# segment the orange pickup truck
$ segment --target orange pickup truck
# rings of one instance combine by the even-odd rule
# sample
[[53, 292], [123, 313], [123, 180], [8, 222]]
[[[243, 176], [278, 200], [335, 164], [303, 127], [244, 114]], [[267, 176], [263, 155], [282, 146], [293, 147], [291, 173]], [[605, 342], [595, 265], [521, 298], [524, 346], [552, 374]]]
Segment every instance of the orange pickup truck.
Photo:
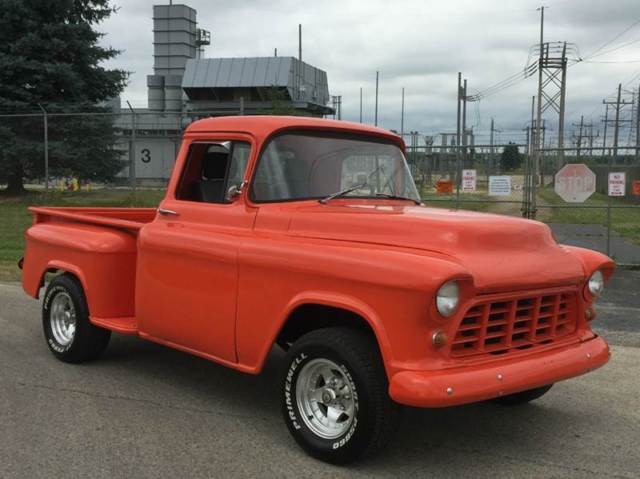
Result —
[[48, 348], [61, 361], [78, 362], [96, 358], [106, 349], [112, 332], [134, 335], [205, 358], [246, 373], [258, 374], [275, 344], [287, 351], [279, 389], [284, 420], [296, 441], [310, 454], [327, 462], [346, 463], [380, 449], [392, 433], [400, 405], [435, 408], [488, 400], [517, 405], [540, 397], [557, 381], [580, 375], [607, 363], [609, 347], [589, 326], [595, 316], [594, 303], [614, 269], [612, 260], [597, 252], [558, 244], [547, 226], [538, 222], [502, 216], [426, 207], [420, 200], [405, 159], [402, 139], [386, 130], [353, 123], [308, 118], [263, 116], [206, 119], [194, 122], [186, 130], [165, 197], [157, 209], [31, 207], [35, 220], [27, 231], [23, 271], [23, 290], [37, 299], [47, 273], [56, 273], [44, 292], [42, 321]]

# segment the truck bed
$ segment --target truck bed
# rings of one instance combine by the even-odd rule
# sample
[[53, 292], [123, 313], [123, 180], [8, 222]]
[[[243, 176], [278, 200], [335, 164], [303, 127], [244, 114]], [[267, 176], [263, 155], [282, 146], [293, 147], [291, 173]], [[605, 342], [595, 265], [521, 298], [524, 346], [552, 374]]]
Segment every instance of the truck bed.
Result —
[[156, 208], [131, 208], [89, 207], [30, 207], [29, 209], [34, 215], [34, 224], [52, 221], [70, 221], [80, 223], [100, 225], [136, 231], [146, 224], [152, 221], [156, 214]]

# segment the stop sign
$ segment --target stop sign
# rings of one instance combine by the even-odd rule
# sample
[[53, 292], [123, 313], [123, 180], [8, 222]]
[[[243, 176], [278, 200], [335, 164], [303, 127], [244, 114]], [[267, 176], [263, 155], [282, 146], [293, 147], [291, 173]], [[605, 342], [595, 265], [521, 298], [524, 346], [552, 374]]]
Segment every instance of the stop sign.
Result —
[[595, 192], [596, 180], [595, 174], [584, 164], [566, 164], [555, 176], [555, 191], [565, 202], [578, 203], [584, 202]]

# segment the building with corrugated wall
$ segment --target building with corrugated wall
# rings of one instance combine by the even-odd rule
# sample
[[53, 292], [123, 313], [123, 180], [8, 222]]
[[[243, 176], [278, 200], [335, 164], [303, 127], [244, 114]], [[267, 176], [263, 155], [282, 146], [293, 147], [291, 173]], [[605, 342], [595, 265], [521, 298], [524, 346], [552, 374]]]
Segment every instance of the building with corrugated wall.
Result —
[[[116, 123], [122, 133], [122, 140], [118, 146], [135, 164], [135, 177], [145, 180], [166, 180], [170, 176], [183, 128], [196, 119], [209, 116], [268, 114], [273, 113], [322, 117], [335, 113], [329, 105], [330, 99], [326, 72], [293, 57], [203, 58], [204, 47], [210, 44], [210, 33], [197, 27], [197, 11], [186, 5], [170, 5], [153, 6], [154, 61], [152, 74], [147, 76], [148, 108], [128, 110], [124, 107]], [[126, 168], [120, 175], [128, 178], [130, 169]]]

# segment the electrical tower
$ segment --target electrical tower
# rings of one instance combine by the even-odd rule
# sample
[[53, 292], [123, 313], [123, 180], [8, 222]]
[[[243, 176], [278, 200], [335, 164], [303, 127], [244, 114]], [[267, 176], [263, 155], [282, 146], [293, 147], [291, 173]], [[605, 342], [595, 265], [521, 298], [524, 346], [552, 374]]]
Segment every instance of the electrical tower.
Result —
[[592, 154], [593, 142], [593, 122], [585, 123], [584, 120], [584, 116], [581, 116], [580, 123], [575, 123], [571, 124], [578, 130], [574, 130], [573, 136], [574, 144], [576, 147], [576, 160], [579, 161], [583, 149], [589, 149], [589, 154]]
[[616, 158], [618, 150], [620, 125], [623, 123], [631, 123], [632, 119], [621, 119], [620, 116], [622, 111], [625, 106], [634, 104], [634, 101], [623, 100], [621, 97], [622, 85], [619, 83], [617, 90], [617, 95], [616, 100], [603, 100], [603, 104], [613, 107], [614, 115], [614, 119], [607, 119], [605, 122], [605, 126], [608, 124], [612, 124], [614, 129], [613, 148], [613, 157]]
[[[532, 46], [529, 56], [538, 59], [539, 79], [539, 89], [541, 101], [541, 114], [550, 108], [558, 114], [558, 167], [563, 164], [564, 149], [564, 122], [566, 93], [567, 65], [569, 57], [578, 58], [578, 51], [575, 44], [566, 42], [546, 42]], [[541, 137], [534, 140], [534, 145], [539, 145]]]

